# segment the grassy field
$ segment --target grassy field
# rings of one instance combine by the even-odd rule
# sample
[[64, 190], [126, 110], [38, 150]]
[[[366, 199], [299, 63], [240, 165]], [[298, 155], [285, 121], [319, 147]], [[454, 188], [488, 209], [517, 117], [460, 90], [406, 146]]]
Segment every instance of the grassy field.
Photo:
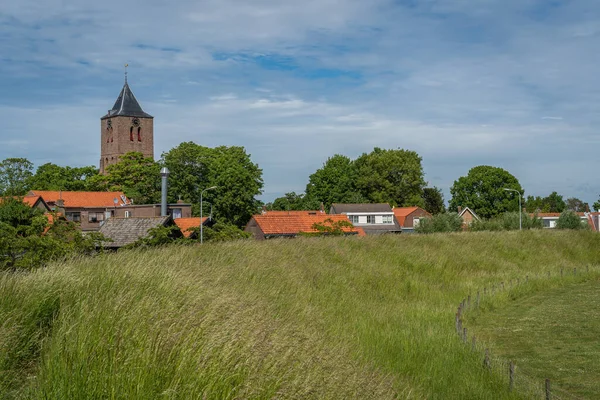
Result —
[[[243, 242], [132, 251], [70, 261], [28, 274], [0, 274], [0, 393], [2, 398], [53, 399], [245, 398], [384, 399], [520, 399], [527, 395], [508, 391], [504, 374], [481, 368], [481, 356], [459, 341], [454, 329], [454, 314], [458, 301], [482, 287], [528, 274], [533, 276], [560, 269], [600, 264], [600, 235], [589, 232], [559, 232], [537, 231], [353, 238], [319, 238], [258, 242]], [[599, 275], [592, 273], [567, 280], [533, 284], [519, 288], [521, 297], [568, 283], [586, 282]], [[514, 301], [506, 296], [485, 302], [484, 310], [498, 310]]]
[[[556, 287], [552, 287], [531, 295], [516, 299], [506, 306], [490, 312], [478, 313], [472, 317], [469, 326], [475, 329], [478, 335], [487, 342], [492, 350], [506, 360], [513, 360], [517, 366], [517, 376], [527, 375], [525, 379], [537, 378], [538, 383], [547, 378], [551, 379], [555, 391], [565, 390], [578, 398], [596, 398], [600, 392], [600, 340], [600, 279], [596, 278], [586, 282], [570, 282]], [[559, 393], [562, 398], [566, 395]]]

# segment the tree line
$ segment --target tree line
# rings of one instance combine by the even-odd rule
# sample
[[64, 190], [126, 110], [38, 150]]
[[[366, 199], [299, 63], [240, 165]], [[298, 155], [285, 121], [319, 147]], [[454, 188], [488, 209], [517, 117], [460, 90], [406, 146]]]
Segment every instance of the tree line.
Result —
[[[181, 200], [193, 204], [193, 215], [199, 215], [200, 191], [216, 185], [216, 190], [205, 192], [206, 210], [211, 204], [214, 218], [222, 223], [242, 228], [263, 205], [272, 210], [303, 210], [324, 208], [328, 210], [332, 203], [387, 203], [393, 206], [420, 206], [434, 215], [447, 212], [442, 192], [438, 187], [428, 187], [422, 165], [422, 159], [416, 152], [403, 149], [386, 149], [376, 148], [353, 159], [344, 155], [337, 154], [327, 159], [323, 165], [310, 175], [304, 193], [291, 192], [265, 205], [255, 198], [262, 193], [263, 185], [262, 171], [241, 146], [208, 148], [191, 142], [185, 142], [164, 153], [157, 162], [138, 153], [129, 153], [123, 156], [118, 163], [108, 166], [106, 175], [100, 175], [94, 166], [78, 167], [61, 166], [50, 163], [39, 166], [34, 172], [32, 162], [22, 158], [10, 158], [0, 162], [0, 194], [6, 196], [23, 195], [29, 190], [55, 190], [122, 191], [137, 204], [158, 203], [160, 199], [160, 168], [169, 167], [169, 202]], [[516, 212], [519, 208], [519, 191], [523, 208], [528, 212], [562, 212], [566, 210], [581, 212], [589, 209], [588, 204], [575, 197], [565, 199], [555, 191], [544, 197], [527, 196], [517, 178], [502, 168], [482, 165], [472, 168], [467, 175], [458, 178], [450, 188], [451, 198], [448, 204], [448, 211], [457, 211], [458, 207], [468, 207], [485, 219], [495, 218], [507, 212]], [[600, 200], [592, 205], [596, 210], [600, 208]]]

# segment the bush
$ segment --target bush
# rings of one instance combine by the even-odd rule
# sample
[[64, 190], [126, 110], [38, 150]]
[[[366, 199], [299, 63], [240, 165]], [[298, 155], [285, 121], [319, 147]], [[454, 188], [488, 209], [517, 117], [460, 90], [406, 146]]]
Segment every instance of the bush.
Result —
[[579, 215], [573, 211], [568, 210], [563, 212], [562, 212], [557, 222], [556, 228], [561, 229], [568, 229], [577, 230], [586, 229], [589, 227], [585, 221], [582, 221]]
[[421, 219], [419, 225], [415, 228], [415, 232], [420, 233], [450, 232], [457, 232], [462, 230], [463, 222], [462, 218], [456, 213], [443, 213], [435, 215], [432, 217]]
[[[472, 231], [498, 231], [519, 230], [519, 212], [508, 212], [492, 219], [475, 221], [471, 224], [469, 229]], [[522, 213], [522, 229], [539, 229], [543, 228], [543, 221], [535, 215], [531, 218], [528, 213]]]

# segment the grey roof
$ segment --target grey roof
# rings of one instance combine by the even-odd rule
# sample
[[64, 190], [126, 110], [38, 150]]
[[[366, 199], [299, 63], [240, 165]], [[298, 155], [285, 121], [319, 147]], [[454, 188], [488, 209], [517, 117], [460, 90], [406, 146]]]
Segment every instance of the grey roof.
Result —
[[373, 204], [367, 203], [349, 204], [351, 203], [333, 203], [330, 210], [330, 214], [338, 214], [362, 212], [394, 212], [388, 203], [374, 203]]
[[116, 116], [142, 117], [149, 118], [153, 118], [152, 116], [144, 112], [135, 97], [133, 93], [129, 87], [126, 81], [113, 107], [102, 119], [104, 119]]
[[382, 224], [368, 224], [370, 225], [362, 224], [355, 224], [356, 227], [362, 228], [367, 235], [379, 234], [388, 233], [401, 233], [402, 229], [394, 218], [394, 225]]
[[142, 217], [120, 218], [111, 217], [104, 222], [98, 231], [113, 242], [104, 243], [104, 247], [113, 248], [119, 248], [135, 242], [141, 238], [145, 237], [150, 229], [161, 226], [165, 226], [172, 222], [170, 215], [163, 217]]

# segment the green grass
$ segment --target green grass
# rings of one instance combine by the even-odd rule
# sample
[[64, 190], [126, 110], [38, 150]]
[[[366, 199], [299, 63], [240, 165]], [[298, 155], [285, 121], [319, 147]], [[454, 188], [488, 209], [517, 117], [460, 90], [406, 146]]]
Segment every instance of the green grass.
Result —
[[517, 377], [522, 376], [527, 382], [534, 378], [539, 382], [549, 378], [555, 391], [565, 390], [572, 395], [581, 398], [596, 398], [600, 392], [600, 323], [600, 279], [596, 278], [586, 282], [568, 282], [556, 287], [551, 287], [532, 295], [514, 298], [510, 303], [492, 312], [483, 312], [473, 317], [471, 326], [490, 346], [492, 350], [506, 360], [511, 360], [517, 364]]
[[[460, 343], [454, 331], [454, 313], [460, 300], [480, 288], [528, 274], [534, 276], [566, 267], [600, 264], [600, 236], [590, 232], [558, 232], [540, 231], [353, 238], [327, 238], [235, 243], [132, 251], [64, 262], [30, 274], [0, 274], [0, 397], [36, 399], [49, 398], [105, 399], [194, 398], [221, 399], [253, 398], [376, 399], [527, 399], [527, 393], [508, 392], [505, 374], [481, 368], [481, 354]], [[490, 310], [510, 303], [501, 296], [483, 306]], [[543, 291], [545, 283], [519, 289], [521, 294]], [[570, 281], [586, 281], [593, 273]]]

